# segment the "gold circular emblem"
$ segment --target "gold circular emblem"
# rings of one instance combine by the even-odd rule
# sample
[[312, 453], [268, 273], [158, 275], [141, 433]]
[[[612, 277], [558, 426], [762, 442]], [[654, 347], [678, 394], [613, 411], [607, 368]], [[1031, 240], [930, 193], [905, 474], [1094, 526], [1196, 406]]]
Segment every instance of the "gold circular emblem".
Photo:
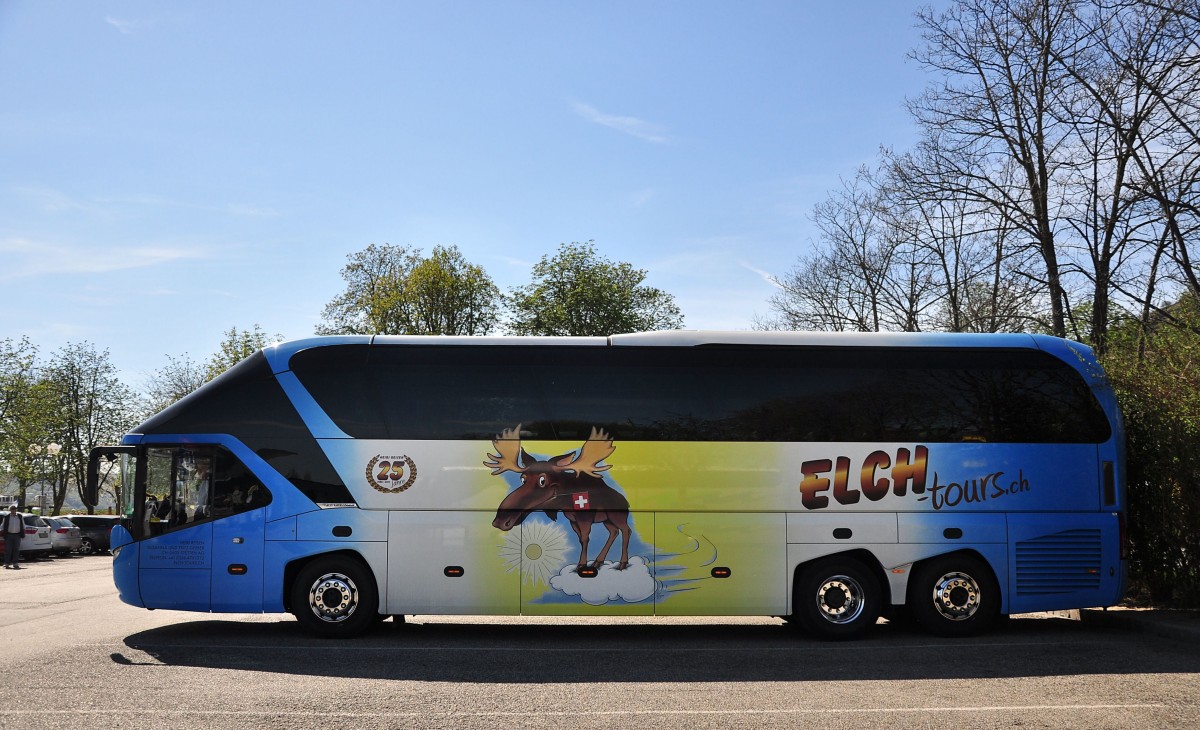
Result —
[[403, 492], [412, 486], [417, 476], [417, 468], [413, 460], [406, 455], [398, 456], [375, 455], [369, 462], [365, 471], [366, 478], [373, 488], [381, 492], [392, 494]]

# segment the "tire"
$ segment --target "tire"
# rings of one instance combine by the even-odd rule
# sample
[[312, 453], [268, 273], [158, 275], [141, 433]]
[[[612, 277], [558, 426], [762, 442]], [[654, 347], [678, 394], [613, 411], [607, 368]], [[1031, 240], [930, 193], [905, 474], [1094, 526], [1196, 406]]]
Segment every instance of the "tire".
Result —
[[911, 577], [907, 595], [907, 605], [917, 623], [928, 632], [945, 637], [963, 637], [977, 635], [991, 627], [999, 616], [1000, 592], [998, 582], [988, 565], [978, 557], [965, 554], [955, 554], [932, 559], [920, 564]]
[[874, 626], [881, 612], [883, 598], [879, 583], [873, 572], [859, 561], [846, 558], [834, 558], [817, 562], [801, 570], [793, 590], [793, 620], [808, 632], [821, 638], [841, 640], [858, 637]]
[[78, 553], [82, 555], [92, 555], [98, 552], [92, 539], [85, 537], [82, 541], [80, 548], [78, 549]]
[[315, 635], [330, 638], [348, 638], [362, 633], [378, 622], [378, 596], [374, 578], [370, 570], [360, 561], [350, 557], [336, 556], [317, 559], [301, 569], [292, 587], [291, 596], [291, 610], [304, 628]]

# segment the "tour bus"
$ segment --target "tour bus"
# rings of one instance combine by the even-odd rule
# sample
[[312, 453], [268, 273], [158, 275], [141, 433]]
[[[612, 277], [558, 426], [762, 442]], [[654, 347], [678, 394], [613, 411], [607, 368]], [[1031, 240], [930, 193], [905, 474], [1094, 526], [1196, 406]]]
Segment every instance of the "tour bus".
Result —
[[598, 337], [444, 337], [346, 336], [305, 339], [266, 347], [90, 457], [88, 492], [93, 502], [102, 469], [119, 475], [130, 505], [111, 538], [119, 599], [136, 607], [210, 612], [291, 612], [304, 627], [325, 636], [354, 636], [384, 618], [426, 614], [593, 616], [761, 615], [781, 617], [822, 638], [850, 638], [901, 611], [938, 636], [974, 635], [1009, 613], [1114, 605], [1123, 595], [1126, 573], [1123, 426], [1112, 389], [1091, 351], [1077, 342], [1028, 334], [889, 334], [670, 331]]

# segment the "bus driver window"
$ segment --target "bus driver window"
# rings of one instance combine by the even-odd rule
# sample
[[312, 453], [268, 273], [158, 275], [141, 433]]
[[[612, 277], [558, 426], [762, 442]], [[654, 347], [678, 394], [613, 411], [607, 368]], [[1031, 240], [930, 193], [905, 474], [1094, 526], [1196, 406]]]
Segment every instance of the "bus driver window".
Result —
[[235, 456], [220, 447], [194, 446], [170, 448], [149, 447], [145, 511], [145, 534], [153, 536], [215, 518], [255, 509], [269, 503], [271, 496]]

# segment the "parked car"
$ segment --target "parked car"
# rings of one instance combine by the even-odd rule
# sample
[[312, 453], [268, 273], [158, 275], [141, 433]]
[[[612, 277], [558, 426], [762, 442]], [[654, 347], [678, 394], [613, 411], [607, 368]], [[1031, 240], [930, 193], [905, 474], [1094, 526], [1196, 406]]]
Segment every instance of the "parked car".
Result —
[[[25, 527], [25, 534], [20, 546], [19, 560], [25, 560], [49, 556], [52, 549], [50, 534], [50, 528], [39, 515], [21, 513]], [[0, 549], [4, 543], [2, 535], [0, 535]]]
[[113, 527], [120, 523], [121, 517], [112, 515], [63, 515], [81, 530], [81, 546], [78, 553], [88, 555], [110, 550], [110, 533]]
[[51, 529], [50, 535], [52, 546], [52, 551], [56, 556], [70, 553], [80, 549], [82, 545], [81, 531], [67, 517], [42, 517]]

